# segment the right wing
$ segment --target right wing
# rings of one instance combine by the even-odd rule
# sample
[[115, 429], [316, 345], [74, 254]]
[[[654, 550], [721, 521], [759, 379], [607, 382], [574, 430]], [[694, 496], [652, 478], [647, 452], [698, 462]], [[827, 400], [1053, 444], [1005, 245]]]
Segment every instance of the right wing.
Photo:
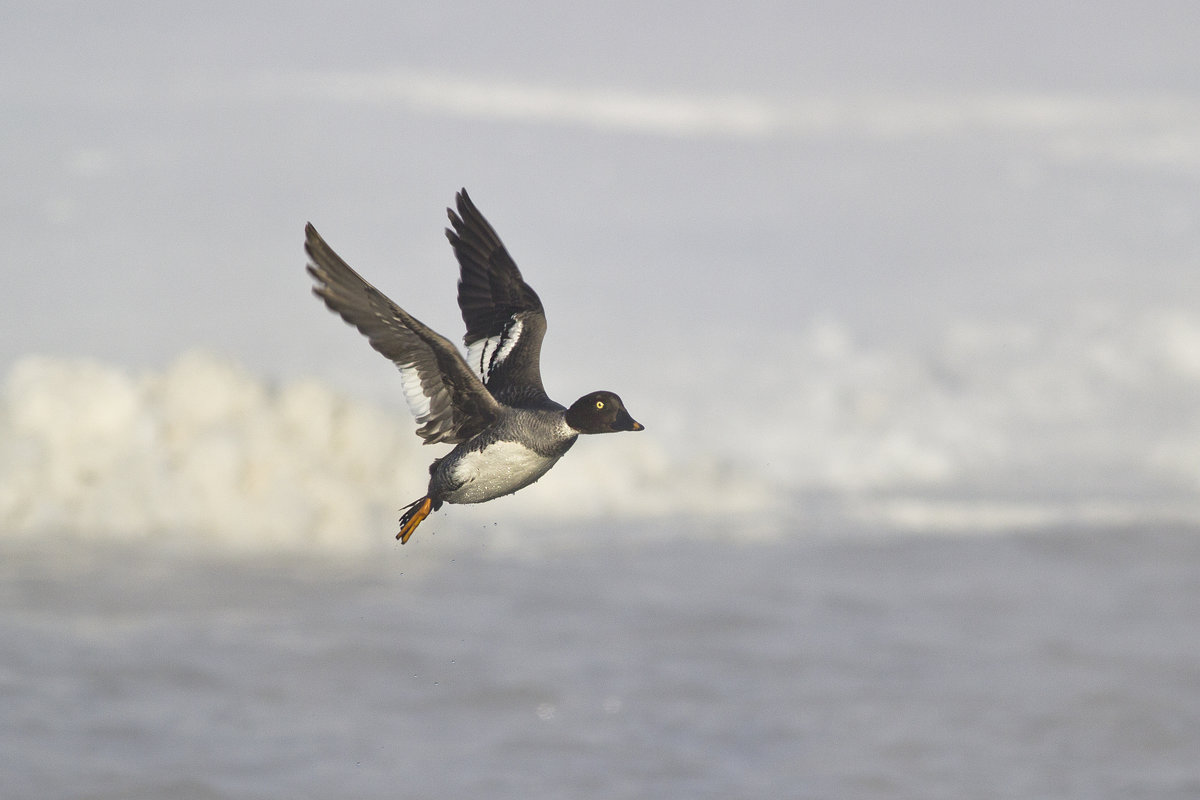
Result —
[[451, 227], [446, 232], [460, 266], [458, 301], [467, 330], [464, 340], [468, 350], [467, 362], [496, 398], [510, 405], [539, 406], [550, 402], [544, 390], [540, 373], [540, 348], [546, 329], [545, 315], [540, 299], [527, 283], [496, 233], [463, 189], [456, 196], [457, 212], [447, 209]]

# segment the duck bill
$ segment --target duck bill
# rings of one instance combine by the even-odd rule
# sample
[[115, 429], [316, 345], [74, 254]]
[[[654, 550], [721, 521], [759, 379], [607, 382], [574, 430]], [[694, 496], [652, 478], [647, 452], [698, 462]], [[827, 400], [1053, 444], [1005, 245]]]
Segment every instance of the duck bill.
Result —
[[639, 431], [644, 430], [644, 426], [640, 423], [636, 421], [626, 412], [622, 411], [615, 420], [613, 426], [613, 431]]

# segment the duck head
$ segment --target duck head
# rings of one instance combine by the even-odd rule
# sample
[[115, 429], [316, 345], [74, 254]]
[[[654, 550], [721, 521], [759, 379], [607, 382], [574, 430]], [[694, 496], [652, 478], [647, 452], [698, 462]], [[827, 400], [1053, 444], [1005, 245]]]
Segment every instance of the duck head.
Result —
[[565, 417], [567, 424], [578, 433], [593, 434], [624, 431], [640, 431], [645, 428], [630, 416], [619, 396], [612, 392], [603, 390], [590, 393], [575, 401], [567, 411]]

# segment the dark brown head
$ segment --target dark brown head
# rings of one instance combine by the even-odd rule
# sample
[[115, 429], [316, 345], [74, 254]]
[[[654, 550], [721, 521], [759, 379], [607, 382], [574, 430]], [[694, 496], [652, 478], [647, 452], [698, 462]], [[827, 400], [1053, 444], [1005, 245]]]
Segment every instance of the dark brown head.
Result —
[[623, 431], [641, 431], [645, 427], [633, 420], [620, 399], [615, 393], [607, 391], [596, 391], [582, 397], [571, 406], [566, 413], [566, 421], [569, 426], [580, 433], [593, 434]]

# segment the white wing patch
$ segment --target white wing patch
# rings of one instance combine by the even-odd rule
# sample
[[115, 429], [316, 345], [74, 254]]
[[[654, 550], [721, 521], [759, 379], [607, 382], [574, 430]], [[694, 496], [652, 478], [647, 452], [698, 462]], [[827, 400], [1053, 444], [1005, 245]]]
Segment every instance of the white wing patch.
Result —
[[430, 413], [430, 399], [423, 390], [418, 371], [413, 364], [400, 365], [401, 379], [405, 398], [413, 415], [418, 423], [425, 423]]
[[494, 369], [504, 362], [518, 343], [524, 325], [519, 317], [512, 316], [500, 334], [476, 341], [468, 346], [468, 363], [485, 385]]
[[486, 381], [485, 371], [485, 365], [489, 363], [501, 336], [497, 336], [478, 340], [468, 346], [467, 362], [480, 379]]
[[523, 324], [520, 318], [514, 316], [505, 327], [501, 335], [501, 339], [498, 351], [493, 357], [488, 366], [489, 375], [494, 368], [506, 360], [519, 340], [522, 330]]

